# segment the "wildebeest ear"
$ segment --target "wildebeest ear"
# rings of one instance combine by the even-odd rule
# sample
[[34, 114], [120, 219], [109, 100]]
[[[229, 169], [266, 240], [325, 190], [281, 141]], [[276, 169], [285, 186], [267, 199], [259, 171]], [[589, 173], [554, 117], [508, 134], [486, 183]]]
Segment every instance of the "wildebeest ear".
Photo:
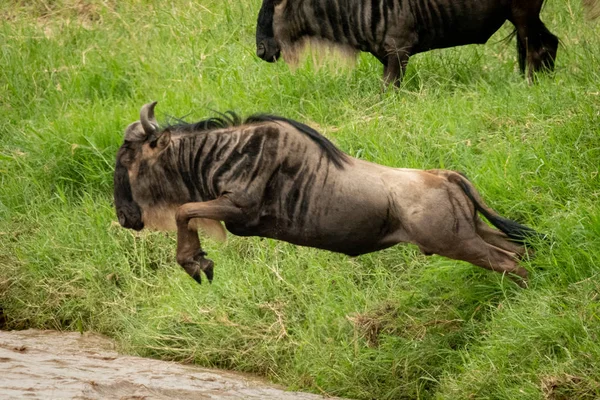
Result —
[[167, 147], [169, 145], [171, 137], [171, 134], [167, 129], [160, 134], [160, 136], [154, 141], [155, 145], [151, 147], [155, 147], [160, 151]]
[[132, 123], [126, 128], [124, 140], [132, 142], [133, 141], [142, 141], [146, 138], [146, 134], [140, 122], [137, 121]]
[[158, 124], [155, 118], [154, 113], [154, 108], [158, 102], [154, 100], [154, 102], [146, 104], [141, 108], [140, 115], [140, 121], [143, 128], [147, 136], [156, 132], [158, 128]]

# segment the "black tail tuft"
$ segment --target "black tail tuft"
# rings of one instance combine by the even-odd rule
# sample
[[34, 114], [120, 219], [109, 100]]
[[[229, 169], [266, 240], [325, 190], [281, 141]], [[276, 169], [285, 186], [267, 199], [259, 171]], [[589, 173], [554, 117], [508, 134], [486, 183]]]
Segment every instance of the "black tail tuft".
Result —
[[497, 216], [493, 216], [481, 209], [477, 208], [492, 224], [506, 234], [511, 241], [521, 244], [527, 244], [532, 240], [545, 239], [546, 235], [541, 234], [534, 230], [533, 229], [509, 219]]
[[476, 209], [480, 213], [497, 228], [506, 234], [511, 241], [524, 245], [537, 240], [546, 240], [547, 236], [536, 231], [524, 225], [520, 224], [515, 221], [496, 215], [492, 214], [481, 205], [473, 195], [469, 186], [467, 183], [462, 180], [458, 182], [461, 187], [467, 196], [473, 203]]

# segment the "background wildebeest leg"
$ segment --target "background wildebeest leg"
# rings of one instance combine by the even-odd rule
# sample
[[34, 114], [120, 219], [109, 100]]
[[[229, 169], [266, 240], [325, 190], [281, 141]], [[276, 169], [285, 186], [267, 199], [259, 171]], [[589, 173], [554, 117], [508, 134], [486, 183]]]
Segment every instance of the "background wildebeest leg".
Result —
[[215, 200], [205, 202], [187, 203], [179, 207], [176, 214], [177, 230], [177, 251], [176, 258], [178, 262], [194, 280], [201, 284], [201, 276], [200, 271], [204, 271], [210, 283], [213, 278], [213, 261], [205, 258], [206, 253], [202, 250], [197, 231], [189, 227], [189, 221], [193, 218], [200, 218], [211, 219], [219, 221], [230, 221], [235, 220], [242, 215], [241, 209], [236, 206], [226, 197], [222, 197]]
[[409, 53], [405, 52], [399, 52], [388, 55], [384, 60], [380, 59], [384, 65], [384, 72], [383, 77], [385, 86], [390, 86], [388, 85], [393, 84], [399, 88], [405, 73], [409, 58]]
[[527, 47], [525, 38], [522, 38], [517, 32], [516, 42], [517, 52], [517, 56], [520, 73], [525, 77], [526, 69]]
[[523, 287], [527, 287], [527, 270], [517, 265], [517, 254], [505, 250], [490, 244], [485, 241], [480, 237], [476, 237], [468, 240], [461, 241], [460, 245], [450, 247], [445, 251], [438, 251], [437, 254], [454, 259], [466, 261], [478, 266], [501, 273], [506, 273], [518, 284]]
[[558, 45], [558, 38], [548, 31], [544, 24], [539, 19], [526, 27], [528, 31], [527, 42], [527, 59], [528, 69], [527, 78], [530, 83], [535, 80], [535, 73], [542, 71], [553, 71]]
[[539, 18], [542, 1], [529, 1], [517, 3], [512, 11], [511, 22], [515, 25], [517, 32], [517, 48], [519, 59], [519, 67], [523, 69], [521, 57], [524, 51], [526, 54], [527, 70], [527, 78], [530, 83], [534, 82], [536, 72], [545, 71], [553, 71], [559, 42], [558, 38], [548, 30], [544, 24]]

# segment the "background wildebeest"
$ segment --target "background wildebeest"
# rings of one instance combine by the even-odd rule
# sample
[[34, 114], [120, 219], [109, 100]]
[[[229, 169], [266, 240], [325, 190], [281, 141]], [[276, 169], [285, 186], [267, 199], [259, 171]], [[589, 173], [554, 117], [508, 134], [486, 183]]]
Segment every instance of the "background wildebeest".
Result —
[[[495, 271], [514, 274], [524, 281], [528, 272], [516, 263], [525, 253], [524, 240], [536, 233], [529, 228], [501, 217], [485, 204], [472, 184], [463, 176], [453, 171], [392, 168], [353, 158], [345, 154], [312, 128], [293, 120], [267, 115], [252, 116], [242, 123], [235, 115], [213, 118], [193, 124], [179, 124], [160, 129], [154, 117], [155, 102], [141, 108], [140, 120], [129, 125], [122, 147], [118, 150], [114, 179], [114, 198], [119, 222], [124, 227], [139, 230], [146, 226], [177, 230], [177, 262], [199, 283], [201, 269], [212, 281], [214, 264], [205, 258], [198, 238], [197, 225], [210, 222], [223, 231], [220, 221], [235, 235], [268, 237], [354, 256], [383, 249], [402, 242], [414, 243], [426, 254], [436, 254], [471, 263]], [[480, 219], [479, 212], [500, 230], [493, 229]]]
[[[393, 83], [400, 85], [410, 55], [435, 49], [471, 44], [484, 44], [508, 19], [515, 27], [519, 68], [523, 74], [527, 65], [529, 81], [533, 79], [534, 73], [544, 69], [553, 70], [559, 41], [544, 25], [539, 16], [544, 0], [292, 0], [264, 0], [258, 16], [256, 33], [257, 55], [268, 62], [276, 61], [283, 51], [284, 58], [293, 55], [297, 44], [308, 38], [322, 39], [348, 48], [372, 53], [384, 66], [383, 78], [386, 84]], [[584, 4], [591, 14], [593, 8], [597, 6], [599, 0], [584, 0]]]

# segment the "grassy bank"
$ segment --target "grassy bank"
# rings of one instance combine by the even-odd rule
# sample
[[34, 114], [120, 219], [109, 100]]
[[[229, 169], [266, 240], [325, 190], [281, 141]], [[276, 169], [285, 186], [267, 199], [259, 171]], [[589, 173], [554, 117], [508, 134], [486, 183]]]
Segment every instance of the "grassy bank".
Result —
[[[579, 1], [549, 0], [542, 17], [550, 29], [562, 39], [555, 74], [530, 87], [516, 71], [515, 45], [500, 42], [511, 30], [506, 26], [485, 45], [431, 52], [413, 57], [402, 90], [380, 93], [381, 65], [369, 55], [360, 55], [354, 68], [336, 69], [334, 60], [319, 68], [308, 62], [291, 71], [284, 63], [268, 64], [254, 56], [254, 29], [260, 1], [197, 1], [7, 0], [0, 7], [0, 307], [5, 330], [31, 327], [97, 331], [116, 338], [126, 352], [262, 374], [291, 388], [364, 399], [434, 398], [447, 399], [590, 399], [600, 397], [600, 281], [600, 25], [584, 21]], [[210, 109], [248, 114], [265, 111], [311, 123], [350, 155], [388, 165], [419, 168], [448, 168], [466, 172], [493, 208], [552, 237], [526, 265], [531, 274], [530, 289], [524, 290], [496, 274], [440, 257], [426, 257], [407, 245], [356, 258], [255, 238], [229, 237], [226, 244], [203, 240], [216, 267], [214, 284], [198, 286], [175, 262], [175, 235], [124, 230], [118, 226], [112, 204], [112, 174], [114, 158], [127, 124], [137, 119], [141, 105], [156, 99], [159, 121], [170, 115], [196, 120], [210, 116]]]

